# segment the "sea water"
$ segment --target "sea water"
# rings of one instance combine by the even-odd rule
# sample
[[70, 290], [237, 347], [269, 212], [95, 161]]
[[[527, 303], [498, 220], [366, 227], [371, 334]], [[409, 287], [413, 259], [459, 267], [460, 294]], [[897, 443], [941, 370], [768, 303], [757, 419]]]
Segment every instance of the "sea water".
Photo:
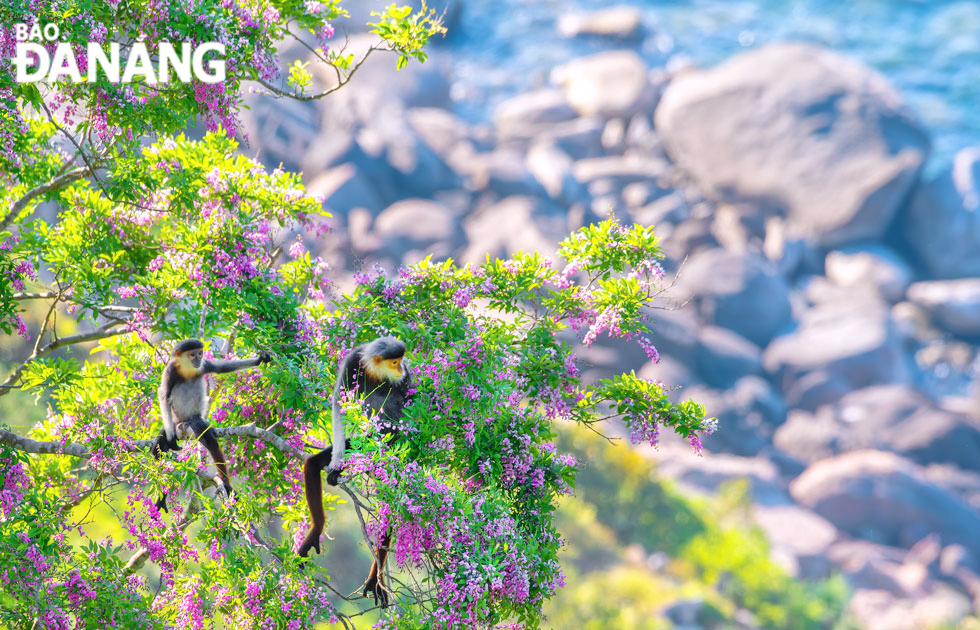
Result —
[[[547, 84], [548, 69], [573, 57], [631, 45], [654, 67], [690, 61], [701, 66], [712, 66], [743, 50], [779, 41], [803, 41], [825, 46], [877, 69], [901, 92], [910, 108], [931, 134], [934, 144], [928, 170], [934, 172], [949, 165], [956, 150], [980, 144], [980, 0], [853, 0], [741, 1], [719, 0], [674, 1], [550, 0], [462, 0], [462, 14], [449, 45], [457, 51], [455, 97], [462, 115], [471, 120], [489, 120], [497, 103], [519, 92]], [[649, 34], [641, 43], [627, 44], [591, 39], [563, 39], [555, 26], [561, 14], [626, 4], [641, 8]]]

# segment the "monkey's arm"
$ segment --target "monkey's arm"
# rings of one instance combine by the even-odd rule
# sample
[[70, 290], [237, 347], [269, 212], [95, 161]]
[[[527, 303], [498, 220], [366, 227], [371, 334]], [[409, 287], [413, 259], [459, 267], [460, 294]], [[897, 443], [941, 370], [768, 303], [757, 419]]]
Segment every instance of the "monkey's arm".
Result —
[[205, 360], [201, 369], [201, 373], [206, 374], [212, 373], [221, 374], [233, 372], [254, 367], [267, 362], [271, 361], [271, 355], [263, 351], [259, 356], [247, 359], [227, 360]]
[[163, 433], [169, 443], [176, 446], [176, 432], [169, 400], [169, 393], [172, 388], [171, 383], [171, 372], [169, 364], [165, 369], [160, 388], [158, 390], [158, 400], [163, 426]]

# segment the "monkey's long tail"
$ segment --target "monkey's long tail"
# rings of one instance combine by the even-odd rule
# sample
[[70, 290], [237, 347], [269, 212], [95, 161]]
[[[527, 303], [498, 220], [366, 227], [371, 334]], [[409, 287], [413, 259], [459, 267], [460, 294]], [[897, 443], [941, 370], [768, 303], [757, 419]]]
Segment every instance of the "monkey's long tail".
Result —
[[304, 539], [297, 551], [299, 556], [307, 557], [311, 548], [315, 548], [317, 553], [321, 553], [319, 540], [325, 524], [325, 516], [323, 507], [322, 492], [321, 471], [330, 464], [332, 457], [332, 445], [328, 445], [325, 449], [307, 459], [304, 464], [304, 484], [305, 494], [312, 523], [311, 529]]

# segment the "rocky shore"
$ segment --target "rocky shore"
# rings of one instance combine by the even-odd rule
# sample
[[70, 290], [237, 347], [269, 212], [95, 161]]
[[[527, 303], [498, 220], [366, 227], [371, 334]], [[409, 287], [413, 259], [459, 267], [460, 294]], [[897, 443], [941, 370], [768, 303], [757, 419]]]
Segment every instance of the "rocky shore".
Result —
[[[436, 48], [429, 62], [395, 73], [393, 57], [373, 56], [347, 89], [313, 104], [253, 96], [243, 122], [251, 137], [245, 152], [302, 173], [309, 189], [325, 195], [337, 229], [324, 243], [311, 243], [342, 275], [364, 262], [393, 266], [431, 256], [467, 262], [529, 250], [549, 254], [569, 231], [614, 212], [622, 220], [656, 225], [676, 281], [669, 307], [652, 315], [662, 362], [650, 365], [638, 348], [596, 345], [585, 353], [597, 377], [616, 365], [685, 388], [680, 394], [704, 402], [721, 423], [702, 460], [669, 441], [654, 454], [663, 472], [689, 488], [709, 492], [728, 479], [748, 479], [753, 491], [756, 521], [769, 537], [779, 561], [804, 580], [843, 571], [855, 591], [850, 608], [864, 628], [887, 630], [921, 629], [980, 611], [980, 407], [976, 389], [980, 332], [980, 147], [964, 148], [948, 170], [926, 180], [921, 173], [930, 153], [929, 136], [881, 74], [828, 50], [790, 42], [745, 52], [712, 69], [648, 67], [635, 50], [648, 35], [628, 9], [594, 19], [566, 17], [557, 26], [566, 37], [608, 37], [618, 48], [555, 66], [546, 85], [499, 104], [487, 125], [470, 125], [453, 113], [453, 57]], [[368, 36], [353, 34], [350, 47], [363, 50]]]

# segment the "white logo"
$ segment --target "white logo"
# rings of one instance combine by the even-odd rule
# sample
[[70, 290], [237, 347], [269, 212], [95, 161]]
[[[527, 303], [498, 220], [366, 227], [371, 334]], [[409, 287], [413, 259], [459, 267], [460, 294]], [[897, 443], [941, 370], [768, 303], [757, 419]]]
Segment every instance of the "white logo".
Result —
[[86, 49], [86, 75], [82, 76], [72, 45], [64, 42], [58, 43], [52, 56], [41, 42], [56, 42], [60, 35], [59, 26], [52, 24], [27, 26], [21, 23], [14, 26], [17, 43], [13, 63], [16, 70], [16, 81], [20, 83], [51, 81], [66, 78], [76, 83], [96, 81], [100, 72], [112, 83], [129, 83], [136, 77], [142, 77], [147, 84], [170, 83], [171, 71], [179, 81], [189, 83], [192, 76], [205, 83], [217, 83], [225, 80], [225, 61], [221, 59], [209, 60], [205, 69], [204, 55], [212, 51], [220, 55], [225, 55], [225, 44], [205, 43], [192, 50], [189, 42], [180, 43], [180, 54], [170, 42], [160, 42], [157, 47], [157, 66], [155, 67], [144, 42], [135, 42], [130, 48], [128, 59], [121, 61], [119, 43], [110, 43], [108, 55], [98, 42], [88, 42]]

